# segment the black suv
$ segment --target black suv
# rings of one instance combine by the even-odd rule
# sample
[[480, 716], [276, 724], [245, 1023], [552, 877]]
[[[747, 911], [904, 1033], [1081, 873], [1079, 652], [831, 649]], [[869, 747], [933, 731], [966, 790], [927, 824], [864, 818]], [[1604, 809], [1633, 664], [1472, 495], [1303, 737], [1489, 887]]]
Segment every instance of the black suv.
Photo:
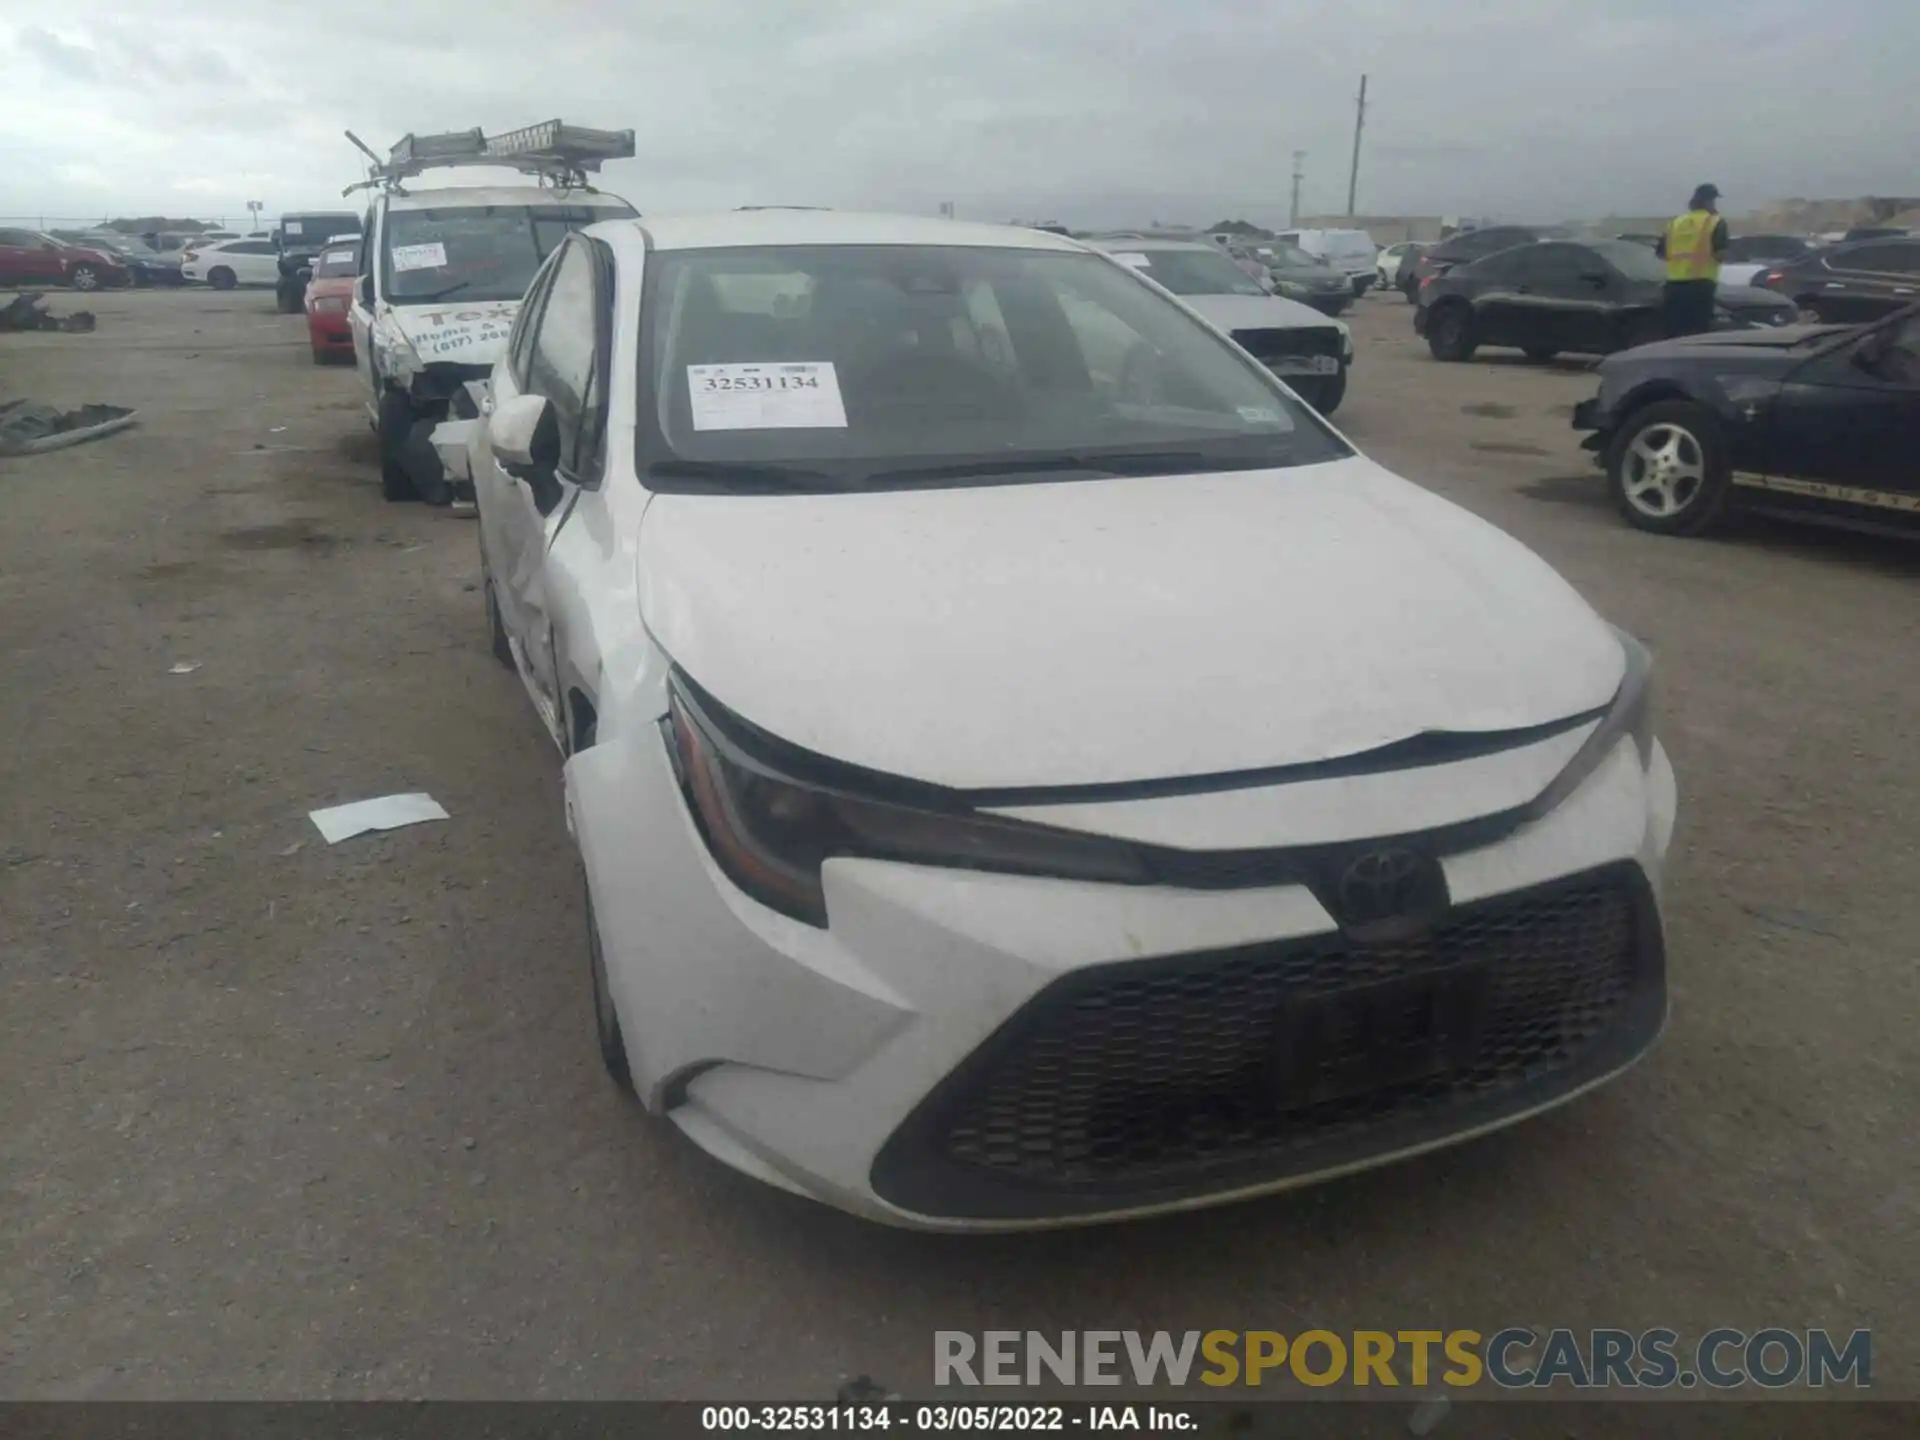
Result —
[[291, 314], [303, 311], [305, 294], [315, 256], [333, 236], [349, 234], [358, 236], [362, 229], [362, 216], [349, 212], [300, 212], [284, 215], [273, 236], [278, 255], [277, 305], [280, 313]]
[[1877, 320], [1920, 299], [1920, 238], [1887, 238], [1848, 243], [1822, 248], [1756, 276], [1753, 282], [1788, 297], [1799, 307], [1803, 320], [1821, 323], [1857, 323]]
[[1517, 225], [1496, 225], [1463, 231], [1422, 250], [1411, 265], [1403, 263], [1398, 279], [1400, 288], [1410, 302], [1417, 304], [1420, 284], [1430, 277], [1444, 274], [1456, 266], [1473, 262], [1519, 245], [1546, 239], [1563, 238], [1566, 232], [1556, 227], [1540, 227]]

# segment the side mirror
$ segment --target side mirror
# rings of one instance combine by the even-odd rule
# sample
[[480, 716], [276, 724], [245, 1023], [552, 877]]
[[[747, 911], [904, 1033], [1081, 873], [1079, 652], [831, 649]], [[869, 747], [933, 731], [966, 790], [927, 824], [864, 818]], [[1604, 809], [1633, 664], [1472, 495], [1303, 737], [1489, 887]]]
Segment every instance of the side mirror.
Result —
[[559, 459], [559, 433], [552, 408], [543, 396], [522, 393], [497, 404], [488, 422], [488, 436], [494, 456], [508, 473], [536, 485], [552, 476]]
[[371, 309], [374, 303], [373, 275], [368, 274], [360, 277], [357, 282], [357, 298], [361, 304]]

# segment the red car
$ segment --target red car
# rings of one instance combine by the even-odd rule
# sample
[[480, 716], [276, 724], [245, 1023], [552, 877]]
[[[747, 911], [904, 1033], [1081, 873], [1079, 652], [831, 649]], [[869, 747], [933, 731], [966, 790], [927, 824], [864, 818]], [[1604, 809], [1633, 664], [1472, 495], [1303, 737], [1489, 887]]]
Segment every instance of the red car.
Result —
[[305, 291], [305, 305], [314, 364], [353, 363], [354, 351], [349, 316], [358, 270], [358, 244], [344, 242], [340, 245], [324, 247], [316, 256], [311, 278]]
[[0, 229], [0, 287], [39, 284], [65, 284], [82, 291], [131, 284], [131, 274], [119, 258], [99, 249], [67, 243], [41, 232], [15, 229]]

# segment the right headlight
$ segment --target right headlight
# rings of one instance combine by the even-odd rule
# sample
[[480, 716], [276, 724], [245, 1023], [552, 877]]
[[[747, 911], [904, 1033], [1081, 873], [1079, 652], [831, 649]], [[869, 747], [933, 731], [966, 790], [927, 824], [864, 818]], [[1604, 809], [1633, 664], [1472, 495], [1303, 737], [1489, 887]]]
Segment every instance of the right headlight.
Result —
[[968, 812], [964, 807], [937, 809], [930, 793], [923, 804], [858, 793], [850, 786], [800, 777], [776, 756], [759, 753], [739, 721], [726, 718], [716, 703], [675, 674], [663, 729], [683, 796], [715, 862], [735, 885], [764, 905], [815, 926], [827, 926], [821, 866], [829, 857], [858, 856], [936, 866], [1129, 884], [1151, 882], [1145, 858], [1128, 843]]
[[1632, 736], [1643, 768], [1651, 763], [1654, 740], [1652, 720], [1651, 655], [1627, 632], [1614, 628], [1624, 652], [1627, 666], [1615, 697], [1597, 727], [1554, 781], [1524, 809], [1523, 820], [1534, 821], [1553, 811], [1586, 781], [1625, 737]]

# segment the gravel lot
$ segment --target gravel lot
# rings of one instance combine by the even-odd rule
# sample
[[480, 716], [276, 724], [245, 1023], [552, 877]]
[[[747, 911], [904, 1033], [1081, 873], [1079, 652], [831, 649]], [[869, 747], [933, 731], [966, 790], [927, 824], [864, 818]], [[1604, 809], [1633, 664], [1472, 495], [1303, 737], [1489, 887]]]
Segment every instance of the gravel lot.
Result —
[[[564, 829], [556, 761], [517, 685], [487, 656], [472, 521], [382, 502], [352, 371], [310, 365], [303, 326], [262, 293], [146, 292], [95, 297], [96, 334], [0, 336], [0, 393], [137, 405], [138, 429], [68, 451], [0, 466], [0, 1394], [22, 1397], [828, 1397], [839, 1375], [867, 1372], [912, 1395], [930, 1385], [933, 1329], [1618, 1326], [1873, 1327], [1877, 1392], [1920, 1398], [1920, 1172], [1912, 1145], [1920, 1098], [1920, 733], [1920, 548], [1755, 525], [1716, 542], [1658, 541], [1622, 525], [1567, 423], [1593, 383], [1577, 363], [1431, 362], [1399, 296], [1366, 298], [1353, 316], [1360, 352], [1341, 426], [1377, 459], [1517, 533], [1658, 654], [1663, 734], [1680, 776], [1682, 811], [1669, 892], [1673, 1022], [1659, 1050], [1623, 1081], [1556, 1114], [1461, 1149], [1299, 1194], [1167, 1221], [1043, 1236], [945, 1239], [881, 1230], [737, 1178], [622, 1103], [594, 1058], [577, 870]], [[432, 792], [452, 821], [326, 847], [304, 817], [311, 807], [413, 788]]]

